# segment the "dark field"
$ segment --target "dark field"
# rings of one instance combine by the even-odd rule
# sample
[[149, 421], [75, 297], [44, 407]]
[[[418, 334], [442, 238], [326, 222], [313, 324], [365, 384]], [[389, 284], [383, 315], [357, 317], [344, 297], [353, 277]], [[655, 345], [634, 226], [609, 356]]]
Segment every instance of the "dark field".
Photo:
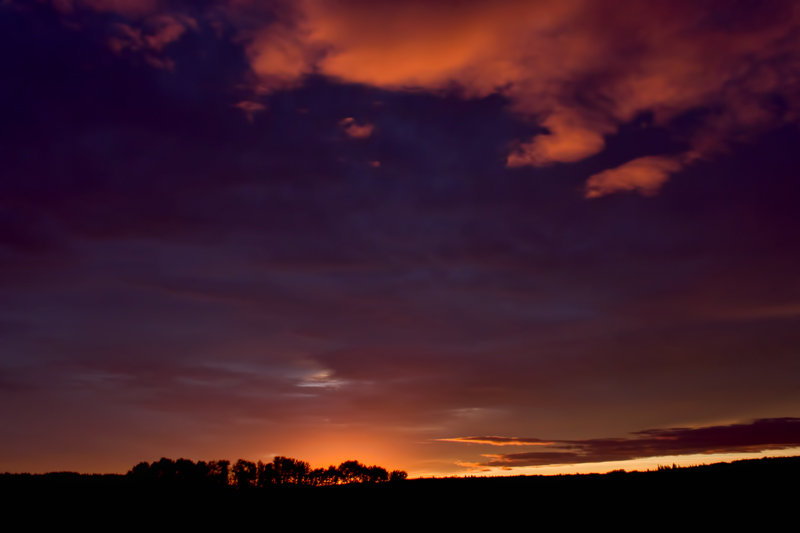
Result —
[[258, 530], [323, 528], [339, 531], [341, 524], [355, 530], [454, 527], [471, 529], [490, 527], [559, 528], [588, 527], [604, 525], [626, 529], [669, 525], [694, 530], [750, 526], [765, 530], [795, 531], [800, 457], [740, 461], [685, 468], [664, 468], [657, 471], [579, 475], [413, 479], [397, 482], [316, 487], [277, 484], [269, 487], [199, 486], [181, 482], [139, 481], [123, 475], [86, 475], [70, 473], [0, 475], [0, 482], [6, 514], [25, 516], [34, 523], [81, 524], [91, 529], [135, 525], [184, 530], [217, 528]]

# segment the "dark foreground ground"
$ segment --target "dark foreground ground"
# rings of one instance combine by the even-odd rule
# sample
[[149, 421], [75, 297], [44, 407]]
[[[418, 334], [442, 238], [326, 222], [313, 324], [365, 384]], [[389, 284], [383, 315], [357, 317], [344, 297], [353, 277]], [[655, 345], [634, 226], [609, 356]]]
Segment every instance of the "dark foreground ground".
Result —
[[20, 525], [6, 531], [61, 527], [74, 523], [86, 530], [108, 530], [146, 527], [150, 530], [246, 530], [250, 531], [327, 529], [334, 533], [341, 530], [470, 529], [573, 530], [587, 528], [632, 530], [674, 528], [691, 531], [754, 528], [764, 531], [797, 531], [800, 506], [800, 457], [740, 461], [695, 467], [643, 472], [558, 476], [526, 476], [491, 478], [457, 478], [413, 479], [395, 483], [323, 487], [283, 486], [244, 490], [231, 487], [200, 488], [184, 485], [134, 482], [124, 476], [63, 473], [38, 475], [0, 474], [0, 504], [6, 520], [21, 518]]

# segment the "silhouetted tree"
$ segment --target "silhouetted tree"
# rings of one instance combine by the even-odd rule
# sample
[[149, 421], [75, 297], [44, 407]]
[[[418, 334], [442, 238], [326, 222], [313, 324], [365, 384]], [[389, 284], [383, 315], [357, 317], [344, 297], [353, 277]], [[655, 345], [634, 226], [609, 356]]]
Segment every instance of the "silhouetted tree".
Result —
[[209, 479], [209, 468], [208, 464], [204, 461], [198, 461], [195, 466], [193, 479], [195, 478], [204, 483], [208, 483]]
[[273, 463], [264, 464], [261, 460], [256, 464], [257, 476], [256, 486], [261, 487], [265, 487], [276, 483], [276, 472]]
[[348, 484], [351, 483], [362, 482], [366, 472], [366, 466], [355, 460], [350, 460], [344, 462], [339, 465], [338, 469], [341, 473], [342, 483]]
[[326, 485], [325, 472], [325, 468], [318, 468], [313, 470], [309, 473], [308, 480], [308, 484], [312, 486], [322, 486]]
[[390, 473], [385, 469], [377, 465], [367, 466], [355, 460], [345, 461], [337, 467], [331, 465], [327, 469], [320, 468], [312, 470], [307, 462], [287, 457], [277, 456], [272, 463], [254, 463], [240, 458], [232, 467], [230, 461], [222, 460], [195, 463], [190, 460], [181, 458], [175, 461], [167, 458], [163, 458], [151, 464], [142, 462], [134, 466], [127, 474], [131, 478], [163, 483], [178, 483], [189, 486], [216, 485], [233, 485], [239, 488], [252, 487], [264, 487], [275, 484], [289, 484], [323, 486], [352, 483], [378, 483], [402, 480], [408, 475], [403, 471], [394, 470]]
[[184, 458], [180, 458], [174, 462], [174, 481], [186, 485], [198, 485], [205, 481], [207, 473], [207, 467], [206, 463], [202, 462], [196, 464], [192, 461]]
[[232, 472], [235, 486], [241, 488], [254, 487], [256, 484], [258, 476], [257, 467], [255, 463], [241, 459], [240, 459], [233, 465]]
[[392, 482], [403, 481], [407, 479], [407, 472], [400, 470], [393, 470], [389, 475], [389, 481]]
[[150, 469], [153, 477], [162, 481], [171, 481], [175, 480], [177, 472], [175, 463], [173, 460], [166, 458], [161, 458], [160, 460], [151, 464]]
[[273, 461], [276, 483], [281, 484], [307, 484], [308, 478], [310, 471], [310, 466], [307, 462], [287, 457], [277, 456]]
[[208, 466], [208, 477], [211, 482], [216, 485], [228, 485], [229, 481], [230, 471], [229, 472], [230, 461], [224, 460], [220, 460], [216, 461], [209, 461]]
[[387, 470], [379, 466], [375, 465], [369, 467], [365, 467], [362, 477], [361, 482], [364, 483], [377, 483], [384, 482], [388, 481], [389, 477]]
[[328, 486], [335, 485], [341, 482], [341, 474], [337, 468], [331, 465], [326, 469], [320, 468], [312, 470], [309, 475], [309, 484], [313, 486]]
[[325, 471], [323, 478], [325, 481], [324, 485], [334, 485], [342, 483], [342, 475], [341, 471], [337, 468], [331, 464]]
[[146, 462], [140, 462], [131, 469], [127, 474], [129, 476], [140, 481], [143, 481], [152, 479], [152, 475], [150, 469], [150, 464]]

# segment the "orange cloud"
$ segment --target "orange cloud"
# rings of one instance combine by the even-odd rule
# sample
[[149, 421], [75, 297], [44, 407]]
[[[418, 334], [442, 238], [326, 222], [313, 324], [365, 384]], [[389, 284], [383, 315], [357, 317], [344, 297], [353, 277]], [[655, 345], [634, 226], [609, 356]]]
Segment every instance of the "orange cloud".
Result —
[[[693, 157], [711, 157], [735, 141], [748, 140], [765, 129], [787, 121], [797, 121], [800, 108], [800, 3], [786, 0], [759, 3], [697, 2], [693, 0], [652, 0], [644, 3], [619, 0], [465, 0], [455, 3], [445, 0], [399, 0], [390, 3], [360, 0], [277, 0], [270, 2], [227, 0], [214, 9], [228, 17], [246, 43], [251, 67], [260, 80], [260, 92], [298, 87], [309, 74], [319, 74], [348, 83], [359, 83], [394, 90], [458, 91], [466, 97], [480, 97], [497, 92], [508, 98], [513, 112], [544, 127], [546, 132], [514, 143], [507, 158], [508, 167], [537, 166], [578, 161], [604, 150], [605, 138], [642, 113], [650, 113], [658, 126], [666, 126], [679, 115], [695, 109], [715, 110], [687, 137]], [[114, 44], [117, 48], [138, 46], [158, 52], [192, 26], [176, 16], [152, 17], [157, 13], [166, 13], [167, 3], [156, 0], [52, 0], [65, 11], [79, 6], [139, 17], [149, 15], [150, 30]], [[681, 165], [665, 164], [663, 159], [642, 159], [590, 178], [589, 197], [626, 189], [652, 195]], [[788, 113], [775, 108], [776, 97], [788, 104]], [[145, 58], [152, 63], [169, 63], [153, 54]]]
[[484, 52], [494, 47], [496, 25], [484, 25], [479, 23], [482, 14], [488, 14], [493, 11], [481, 2], [464, 2], [457, 10], [447, 9], [433, 2], [396, 2], [389, 5], [355, 1], [323, 2], [306, 3], [308, 35], [312, 41], [331, 44], [330, 50], [320, 62], [320, 69], [328, 75], [346, 80], [386, 87], [420, 86], [427, 87], [439, 85], [476, 61]]
[[[456, 81], [473, 94], [489, 94], [501, 86], [520, 78], [519, 52], [508, 55], [509, 50], [524, 42], [531, 29], [545, 29], [558, 23], [570, 12], [580, 7], [581, 0], [544, 1], [535, 4], [514, 0], [493, 2], [470, 0], [455, 6], [446, 2], [405, 1], [388, 3], [366, 2], [359, 0], [306, 0], [298, 3], [299, 9], [285, 20], [266, 27], [252, 45], [252, 57], [275, 54], [275, 49], [284, 50], [291, 68], [282, 64], [280, 70], [304, 74], [316, 69], [323, 74], [349, 82], [363, 83], [387, 88], [420, 87], [431, 89], [446, 88]], [[256, 61], [255, 71], [265, 74], [273, 74], [269, 67]], [[291, 34], [291, 47], [284, 43]]]
[[250, 101], [241, 101], [233, 106], [242, 110], [246, 114], [248, 121], [253, 122], [253, 118], [255, 113], [263, 111], [266, 109], [266, 106], [258, 102]]
[[[797, 66], [800, 62], [800, 4], [781, 1], [737, 6], [676, 0], [635, 3], [611, 1], [567, 0], [558, 1], [472, 0], [457, 3], [414, 0], [382, 3], [353, 0], [303, 0], [291, 16], [262, 30], [250, 45], [252, 68], [274, 88], [301, 83], [304, 75], [315, 72], [350, 83], [362, 83], [390, 89], [418, 88], [439, 92], [457, 87], [469, 98], [500, 92], [509, 98], [514, 112], [541, 123], [548, 132], [518, 142], [507, 159], [509, 167], [579, 161], [604, 149], [604, 137], [615, 133], [619, 126], [643, 112], [652, 113], [658, 125], [665, 125], [681, 113], [698, 108], [717, 108], [717, 117], [700, 126], [692, 138], [692, 152], [701, 157], [712, 155], [728, 143], [777, 120], [765, 101], [774, 94], [782, 95], [797, 109]], [[653, 195], [669, 176], [682, 166], [669, 158], [642, 158], [591, 178], [588, 196], [599, 196], [623, 189]]]
[[372, 134], [375, 127], [371, 124], [365, 124], [361, 125], [357, 124], [351, 116], [342, 120], [340, 124], [344, 129], [345, 133], [352, 138], [369, 138]]
[[507, 163], [509, 167], [516, 167], [528, 165], [543, 166], [556, 162], [571, 162], [578, 161], [603, 150], [605, 143], [602, 133], [611, 129], [585, 124], [582, 119], [567, 111], [553, 113], [541, 123], [550, 133], [536, 136], [529, 142], [522, 144], [508, 156]]
[[287, 27], [280, 24], [275, 24], [258, 34], [248, 48], [248, 53], [253, 71], [261, 78], [263, 87], [268, 90], [283, 89], [295, 86], [301, 83], [304, 76], [313, 71], [314, 49], [300, 30]]
[[471, 444], [487, 444], [497, 446], [549, 446], [554, 444], [554, 441], [545, 441], [540, 439], [532, 438], [507, 437], [493, 436], [487, 436], [485, 437], [461, 437], [442, 439], [437, 439], [438, 441], [466, 443]]
[[607, 170], [591, 176], [586, 185], [586, 198], [595, 198], [621, 191], [635, 191], [647, 196], [655, 195], [663, 184], [667, 181], [670, 175], [681, 170], [684, 166], [680, 161], [674, 158], [655, 156], [637, 158], [616, 168]]

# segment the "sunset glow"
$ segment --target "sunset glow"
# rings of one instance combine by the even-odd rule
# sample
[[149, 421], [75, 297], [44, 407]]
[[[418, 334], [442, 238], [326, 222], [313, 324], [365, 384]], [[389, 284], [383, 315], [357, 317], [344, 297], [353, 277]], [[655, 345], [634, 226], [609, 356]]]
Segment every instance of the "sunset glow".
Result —
[[0, 472], [125, 472], [140, 461], [299, 458], [319, 468], [352, 459], [417, 476], [549, 474], [653, 469], [662, 464], [692, 465], [741, 458], [800, 454], [800, 129], [800, 3], [787, 0], [764, 2], [580, 0], [219, 0], [4, 0], [0, 7], [0, 67], [0, 370]]

